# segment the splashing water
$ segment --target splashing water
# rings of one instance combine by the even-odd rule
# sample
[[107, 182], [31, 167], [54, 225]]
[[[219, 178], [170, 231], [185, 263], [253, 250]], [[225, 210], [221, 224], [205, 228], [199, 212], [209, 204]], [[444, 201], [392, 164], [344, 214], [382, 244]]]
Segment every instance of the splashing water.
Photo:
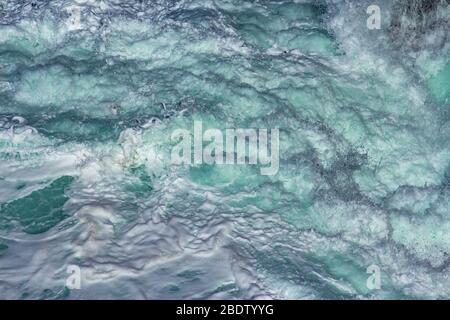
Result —
[[[368, 1], [295, 1], [187, 0], [93, 1], [5, 0], [0, 5], [0, 298], [59, 299], [101, 298], [110, 299], [274, 298], [281, 299], [450, 298], [450, 34], [448, 1], [377, 1], [381, 11], [381, 30], [369, 30], [366, 25]], [[171, 133], [178, 128], [190, 129], [195, 120], [202, 120], [204, 128], [280, 128], [280, 161], [278, 174], [264, 177], [255, 166], [172, 166], [166, 157], [172, 148]], [[66, 286], [68, 265], [80, 266], [81, 289], [71, 289]], [[377, 265], [382, 275], [379, 290], [367, 287], [367, 267]]]

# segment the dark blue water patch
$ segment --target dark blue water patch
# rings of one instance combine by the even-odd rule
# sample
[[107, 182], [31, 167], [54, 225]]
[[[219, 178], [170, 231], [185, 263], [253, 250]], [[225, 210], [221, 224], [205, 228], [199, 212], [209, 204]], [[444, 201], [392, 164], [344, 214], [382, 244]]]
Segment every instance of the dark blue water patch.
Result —
[[37, 234], [42, 233], [52, 228], [68, 216], [63, 209], [64, 205], [69, 199], [65, 194], [66, 190], [76, 178], [69, 176], [64, 176], [55, 180], [51, 184], [44, 188], [33, 192], [27, 196], [15, 200], [8, 203], [0, 204], [0, 229], [10, 229], [16, 221], [20, 224], [24, 232], [31, 234]]
[[125, 124], [120, 124], [118, 120], [111, 119], [91, 118], [72, 112], [68, 112], [66, 113], [60, 114], [45, 121], [40, 121], [34, 124], [30, 122], [39, 132], [45, 135], [66, 141], [76, 141], [80, 142], [89, 141], [97, 141], [99, 142], [117, 139], [121, 131], [125, 128]]
[[0, 243], [0, 256], [4, 254], [8, 248], [9, 247], [5, 244], [3, 243]]

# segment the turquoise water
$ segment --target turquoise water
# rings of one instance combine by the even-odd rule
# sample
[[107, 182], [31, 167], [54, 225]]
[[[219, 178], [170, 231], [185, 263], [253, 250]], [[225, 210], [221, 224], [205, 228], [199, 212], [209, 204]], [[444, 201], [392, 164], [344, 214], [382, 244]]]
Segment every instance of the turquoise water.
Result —
[[[381, 9], [381, 30], [369, 30], [366, 25], [368, 1], [249, 1], [227, 0], [89, 1], [5, 0], [0, 6], [0, 299], [191, 299], [196, 298], [249, 299], [264, 298], [287, 299], [448, 299], [450, 295], [450, 35], [448, 1], [376, 1]], [[280, 164], [276, 176], [262, 176], [258, 166], [222, 165], [171, 166], [169, 155], [174, 145], [170, 135], [177, 129], [192, 130], [194, 121], [202, 121], [204, 128], [280, 128]], [[69, 288], [66, 282], [70, 264], [81, 269], [81, 289]], [[380, 289], [367, 287], [367, 268], [373, 264], [380, 268]]]

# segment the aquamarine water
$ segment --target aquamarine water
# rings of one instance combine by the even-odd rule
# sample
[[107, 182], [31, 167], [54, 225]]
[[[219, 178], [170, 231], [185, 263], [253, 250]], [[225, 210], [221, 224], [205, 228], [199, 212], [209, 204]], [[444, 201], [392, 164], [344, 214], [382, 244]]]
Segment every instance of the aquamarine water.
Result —
[[[450, 10], [448, 1], [375, 1], [381, 10], [381, 30], [368, 30], [366, 9], [373, 1], [325, 0], [270, 1], [214, 0], [56, 0], [2, 0], [0, 10], [0, 299], [184, 299], [203, 298], [242, 299], [270, 298], [279, 299], [450, 299]], [[178, 128], [191, 130], [194, 121], [202, 121], [204, 128], [280, 128], [280, 162], [278, 174], [264, 177], [257, 166], [220, 165], [174, 166], [170, 164], [171, 133]], [[68, 266], [78, 266], [81, 272], [81, 288], [67, 286]], [[377, 266], [381, 273], [380, 289], [368, 286], [368, 266]]]

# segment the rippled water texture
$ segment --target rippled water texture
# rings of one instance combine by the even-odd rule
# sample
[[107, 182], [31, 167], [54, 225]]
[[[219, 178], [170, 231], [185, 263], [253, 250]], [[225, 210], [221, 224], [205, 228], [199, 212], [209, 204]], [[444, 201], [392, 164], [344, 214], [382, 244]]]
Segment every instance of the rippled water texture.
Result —
[[[381, 9], [381, 30], [369, 30], [366, 25], [368, 1], [300, 1], [183, 0], [97, 1], [2, 0], [0, 10], [0, 298], [7, 299], [113, 299], [272, 298], [283, 299], [450, 298], [450, 12], [448, 1], [376, 1]], [[280, 166], [277, 175], [263, 176], [257, 166], [220, 165], [172, 166], [167, 158], [173, 145], [171, 133], [180, 128], [191, 130], [194, 120], [203, 120], [203, 128], [280, 128]], [[381, 269], [381, 289], [367, 288], [367, 267], [374, 265]], [[81, 289], [66, 287], [68, 266], [81, 268]]]

